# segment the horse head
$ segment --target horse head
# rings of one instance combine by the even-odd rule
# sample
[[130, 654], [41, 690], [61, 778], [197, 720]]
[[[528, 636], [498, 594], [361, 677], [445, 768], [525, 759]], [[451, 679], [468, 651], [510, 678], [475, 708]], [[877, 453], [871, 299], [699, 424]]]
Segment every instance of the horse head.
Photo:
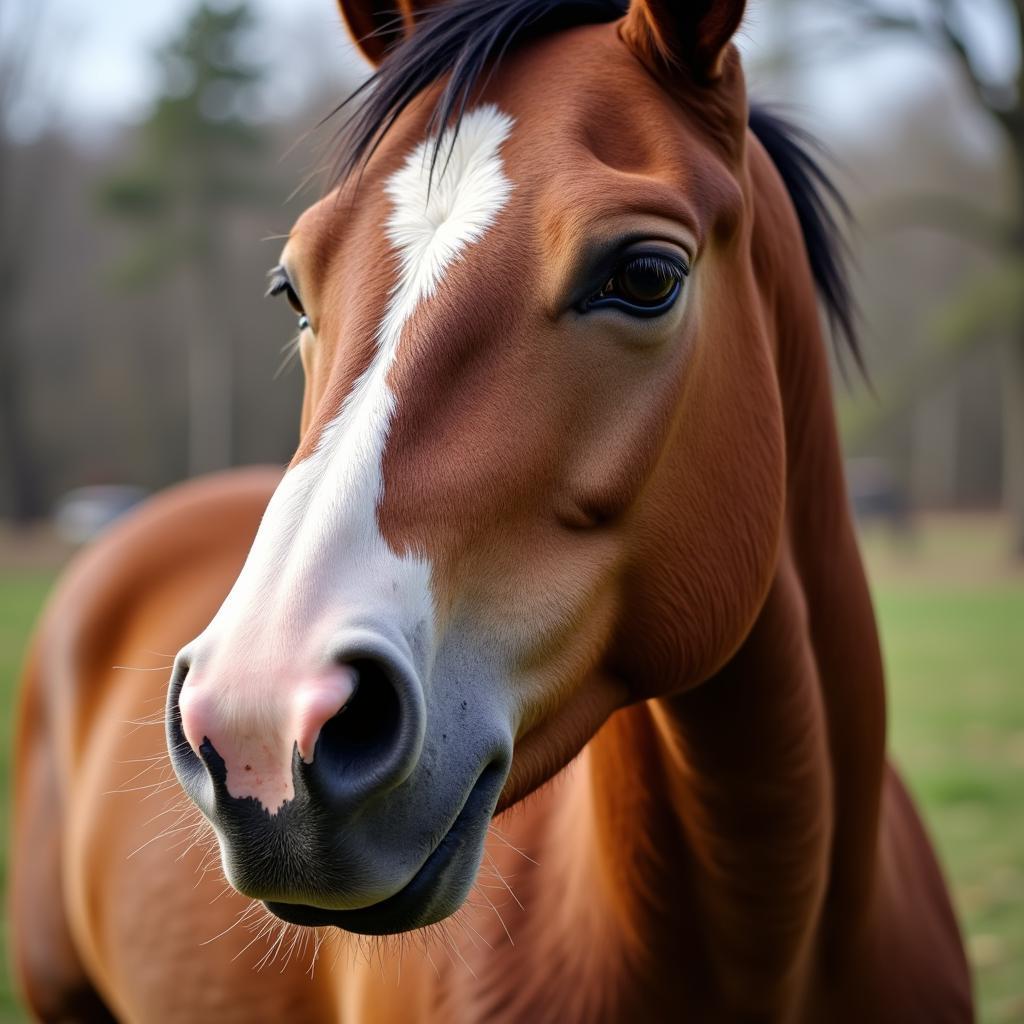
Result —
[[[347, 127], [339, 185], [298, 220], [270, 285], [295, 306], [306, 382], [300, 446], [268, 508], [243, 570], [211, 624], [177, 656], [166, 724], [174, 767], [189, 796], [214, 826], [229, 882], [287, 920], [383, 934], [430, 924], [457, 910], [473, 886], [490, 820], [560, 771], [620, 706], [694, 688], [726, 662], [750, 630], [771, 581], [782, 531], [786, 457], [771, 311], [776, 285], [757, 263], [746, 91], [732, 37], [744, 13], [742, 0], [697, 3], [513, 0], [388, 5], [344, 0], [341, 10], [377, 71]], [[779, 232], [777, 262], [807, 275], [798, 229]], [[551, 35], [551, 18], [572, 24]]]

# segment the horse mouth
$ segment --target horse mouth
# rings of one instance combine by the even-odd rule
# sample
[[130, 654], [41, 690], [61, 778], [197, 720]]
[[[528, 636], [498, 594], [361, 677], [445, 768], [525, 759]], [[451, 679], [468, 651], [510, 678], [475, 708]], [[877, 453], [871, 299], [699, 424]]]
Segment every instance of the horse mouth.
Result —
[[413, 930], [437, 922], [457, 910], [466, 896], [475, 876], [485, 836], [505, 773], [501, 766], [492, 763], [481, 773], [448, 831], [409, 881], [397, 892], [383, 900], [365, 907], [344, 910], [324, 908], [307, 904], [264, 900], [264, 905], [276, 916], [289, 923], [307, 927], [333, 926], [349, 932], [368, 935], [384, 935]]

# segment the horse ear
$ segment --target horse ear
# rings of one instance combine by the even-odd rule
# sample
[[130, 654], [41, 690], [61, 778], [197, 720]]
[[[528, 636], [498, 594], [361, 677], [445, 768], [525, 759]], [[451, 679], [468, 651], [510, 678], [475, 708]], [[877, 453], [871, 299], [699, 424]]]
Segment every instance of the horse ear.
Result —
[[720, 77], [724, 58], [731, 39], [741, 24], [747, 0], [632, 0], [622, 29], [623, 39], [650, 65], [665, 64], [684, 69], [700, 80], [712, 81]]
[[344, 21], [358, 49], [375, 66], [381, 62], [389, 50], [412, 32], [417, 14], [436, 4], [439, 0], [337, 0]]

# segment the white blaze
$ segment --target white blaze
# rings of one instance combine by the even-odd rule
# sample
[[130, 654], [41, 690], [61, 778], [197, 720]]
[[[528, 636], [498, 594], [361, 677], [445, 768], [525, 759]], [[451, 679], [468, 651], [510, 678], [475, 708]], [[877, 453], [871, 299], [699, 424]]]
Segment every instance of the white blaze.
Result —
[[290, 754], [295, 737], [279, 735], [289, 716], [283, 712], [290, 685], [323, 667], [333, 635], [347, 625], [380, 626], [410, 642], [416, 633], [433, 641], [433, 607], [430, 589], [431, 567], [425, 557], [393, 553], [379, 530], [376, 513], [383, 493], [382, 462], [396, 400], [387, 382], [405, 328], [420, 304], [434, 295], [447, 268], [483, 236], [505, 204], [512, 187], [504, 172], [500, 152], [513, 121], [491, 104], [466, 113], [453, 144], [450, 129], [443, 136], [434, 181], [429, 180], [433, 141], [419, 144], [385, 186], [393, 205], [385, 230], [398, 258], [398, 275], [377, 333], [377, 350], [370, 365], [353, 386], [336, 418], [325, 428], [313, 453], [286, 474], [269, 504], [243, 570], [213, 622], [195, 646], [195, 676], [187, 685], [216, 686], [225, 723], [248, 736], [277, 737], [285, 758], [279, 779], [263, 793], [253, 793], [228, 764], [228, 789], [234, 795], [257, 795], [272, 810], [291, 795]]

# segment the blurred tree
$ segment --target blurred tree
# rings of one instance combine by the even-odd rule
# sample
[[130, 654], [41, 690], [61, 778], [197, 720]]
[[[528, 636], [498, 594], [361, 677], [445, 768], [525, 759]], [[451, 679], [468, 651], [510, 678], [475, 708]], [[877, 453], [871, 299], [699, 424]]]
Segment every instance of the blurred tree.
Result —
[[[21, 320], [25, 278], [38, 237], [37, 222], [50, 181], [49, 167], [38, 168], [35, 175], [17, 175], [24, 146], [12, 135], [12, 125], [30, 99], [35, 100], [37, 129], [43, 130], [47, 118], [41, 78], [54, 73], [43, 59], [43, 42], [48, 5], [44, 0], [9, 0], [0, 7], [0, 203], [4, 204], [0, 212], [0, 466], [7, 509], [16, 523], [27, 523], [45, 513], [29, 424], [28, 377], [22, 345]], [[14, 202], [13, 178], [17, 177], [18, 203]]]
[[262, 135], [253, 125], [252, 114], [263, 70], [245, 57], [246, 40], [254, 19], [247, 4], [202, 3], [196, 8], [180, 35], [157, 53], [162, 72], [162, 92], [140, 133], [140, 152], [133, 166], [105, 183], [100, 197], [105, 208], [137, 225], [142, 240], [117, 275], [125, 286], [144, 286], [182, 276], [187, 292], [180, 328], [187, 348], [189, 392], [188, 468], [191, 475], [224, 467], [232, 463], [232, 415], [234, 384], [231, 310], [227, 306], [226, 267], [223, 242], [228, 210], [261, 197], [261, 190], [248, 173], [254, 153], [261, 147]]
[[1003, 273], [971, 281], [950, 311], [952, 324], [943, 332], [946, 351], [974, 338], [983, 339], [997, 329], [1007, 332], [1005, 371], [1002, 375], [1004, 419], [1004, 498], [1013, 517], [1015, 554], [1024, 559], [1024, 56], [1024, 0], [1000, 0], [1005, 23], [1014, 37], [1018, 59], [1017, 68], [1002, 81], [982, 69], [971, 44], [970, 20], [979, 13], [968, 0], [924, 0], [913, 6], [894, 6], [885, 0], [835, 0], [845, 13], [855, 18], [863, 30], [872, 33], [908, 33], [949, 55], [959, 69], [975, 105], [996, 129], [1004, 145], [1013, 195], [1013, 217], [1009, 220], [997, 219], [957, 197], [919, 197], [914, 203], [918, 216], [993, 248], [1001, 258]]

